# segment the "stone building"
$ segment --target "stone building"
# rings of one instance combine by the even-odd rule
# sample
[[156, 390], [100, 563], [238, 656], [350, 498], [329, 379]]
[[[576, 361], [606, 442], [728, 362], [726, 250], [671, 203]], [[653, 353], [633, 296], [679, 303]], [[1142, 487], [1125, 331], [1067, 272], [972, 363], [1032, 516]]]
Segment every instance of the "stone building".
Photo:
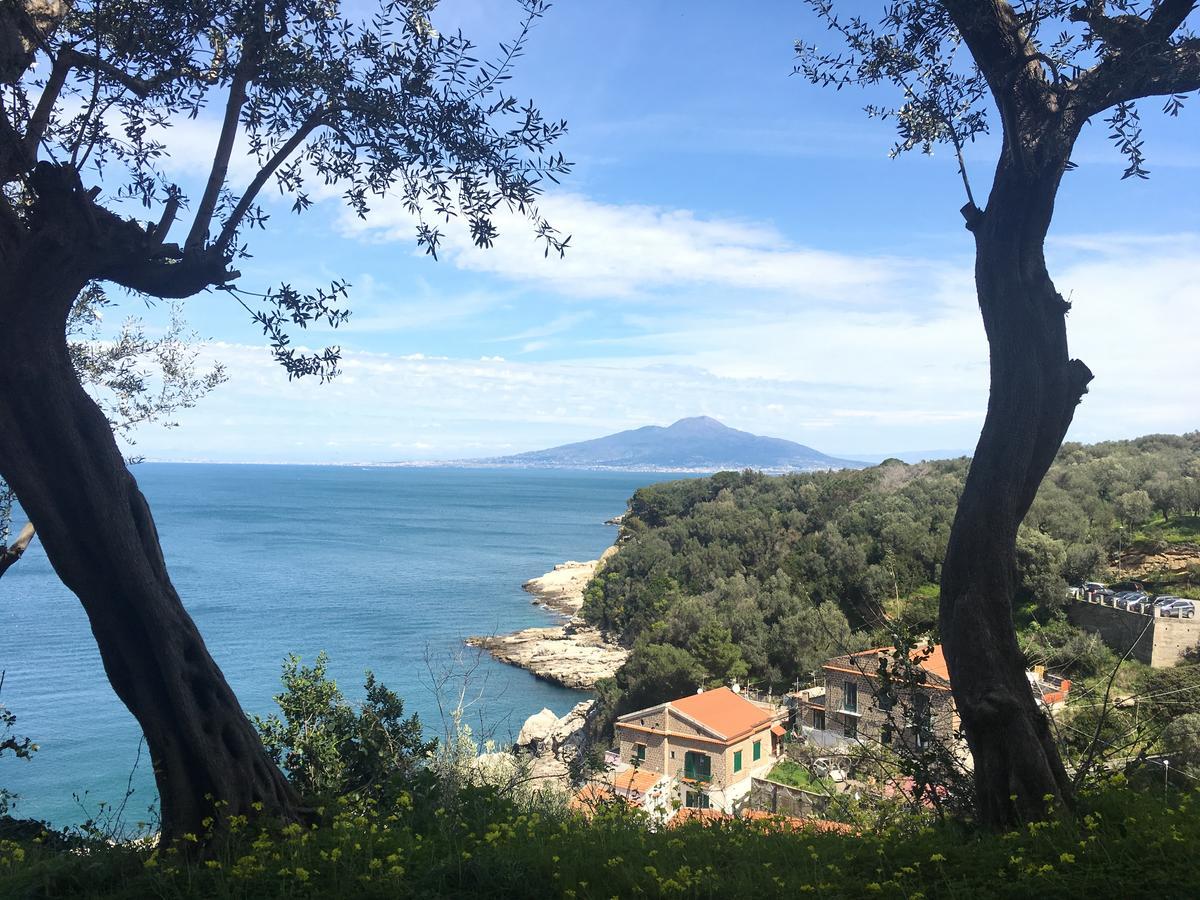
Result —
[[[836, 750], [855, 743], [920, 747], [928, 740], [948, 745], [955, 742], [959, 721], [942, 646], [925, 644], [910, 652], [911, 667], [899, 666], [895, 647], [884, 647], [836, 657], [822, 664], [823, 684], [797, 695], [795, 731], [817, 746]], [[1066, 705], [1072, 682], [1046, 672], [1042, 666], [1026, 673], [1031, 689], [1039, 703], [1050, 712]]]
[[945, 659], [940, 645], [912, 650], [914, 685], [897, 664], [895, 647], [879, 648], [841, 656], [826, 661], [822, 667], [824, 690], [809, 693], [796, 712], [806, 738], [820, 746], [831, 747], [859, 742], [887, 745], [904, 741], [918, 747], [926, 740], [952, 741], [958, 725]]
[[765, 775], [778, 759], [784, 730], [779, 723], [783, 711], [753, 702], [734, 690], [726, 687], [702, 692], [618, 717], [614, 727], [620, 765], [665, 775], [676, 784], [681, 805], [686, 808], [712, 808], [733, 813], [749, 794], [752, 777]]

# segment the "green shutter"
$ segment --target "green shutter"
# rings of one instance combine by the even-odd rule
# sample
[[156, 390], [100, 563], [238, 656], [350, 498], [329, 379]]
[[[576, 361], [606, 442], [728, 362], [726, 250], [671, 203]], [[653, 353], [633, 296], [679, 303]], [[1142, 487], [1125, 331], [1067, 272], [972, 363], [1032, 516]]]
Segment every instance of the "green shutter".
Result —
[[741, 771], [742, 766], [742, 751], [739, 750], [734, 753], [733, 770], [735, 772]]
[[636, 758], [639, 760], [645, 760], [646, 756], [646, 745], [642, 744], [636, 744]]
[[753, 761], [759, 761], [761, 757], [761, 741], [755, 741], [753, 745]]

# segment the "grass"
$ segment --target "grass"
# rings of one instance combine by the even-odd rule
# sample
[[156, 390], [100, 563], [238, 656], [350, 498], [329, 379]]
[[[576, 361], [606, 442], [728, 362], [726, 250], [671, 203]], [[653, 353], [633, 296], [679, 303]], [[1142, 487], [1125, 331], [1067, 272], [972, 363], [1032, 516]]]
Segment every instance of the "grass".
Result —
[[783, 759], [768, 774], [767, 779], [783, 784], [817, 793], [828, 794], [834, 790], [834, 784], [827, 779], [814, 776], [806, 767], [802, 766], [791, 760]]
[[1133, 537], [1135, 542], [1158, 540], [1173, 544], [1192, 543], [1200, 543], [1200, 516], [1176, 516], [1167, 522], [1161, 515], [1157, 515], [1152, 520], [1139, 528]]
[[227, 844], [207, 860], [190, 859], [185, 853], [98, 844], [67, 853], [32, 843], [0, 842], [0, 897], [161, 898], [489, 897], [798, 897], [972, 898], [1187, 897], [1200, 878], [1200, 797], [1185, 794], [1166, 807], [1158, 796], [1118, 786], [1082, 799], [1079, 820], [1036, 822], [1007, 834], [981, 833], [897, 814], [886, 824], [849, 836], [743, 821], [649, 831], [640, 816], [617, 807], [602, 810], [589, 822], [560, 808], [530, 809], [479, 793], [435, 810], [409, 801], [389, 810], [345, 804], [321, 826], [266, 830], [237, 821]]

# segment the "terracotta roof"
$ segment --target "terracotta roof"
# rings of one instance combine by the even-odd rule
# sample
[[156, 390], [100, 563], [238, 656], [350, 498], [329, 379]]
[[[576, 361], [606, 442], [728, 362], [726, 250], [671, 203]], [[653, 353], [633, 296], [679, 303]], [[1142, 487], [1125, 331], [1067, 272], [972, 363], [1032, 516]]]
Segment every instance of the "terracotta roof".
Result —
[[[941, 644], [935, 644], [928, 656], [920, 664], [922, 669], [948, 682], [950, 679], [947, 665]], [[843, 660], [854, 661], [862, 658], [895, 653], [895, 647], [882, 647], [863, 651], [828, 660], [823, 666], [846, 671], [846, 664], [839, 665]], [[872, 677], [876, 674], [875, 668], [860, 663], [850, 662], [851, 670]], [[925, 654], [923, 649], [914, 649], [910, 654], [910, 659], [916, 662]]]
[[626, 801], [622, 798], [617, 796], [610, 788], [594, 783], [588, 783], [572, 796], [568, 804], [570, 808], [592, 813], [599, 804], [616, 800]]
[[569, 803], [570, 808], [591, 812], [601, 803], [616, 801], [630, 802], [639, 800], [655, 786], [664, 776], [654, 772], [631, 768], [624, 771], [599, 777], [589, 782], [573, 795]]
[[704, 809], [682, 808], [669, 821], [668, 826], [676, 827], [692, 822], [711, 824], [732, 820], [736, 818], [762, 822], [792, 829], [810, 829], [823, 832], [854, 833], [853, 826], [843, 823], [813, 818], [800, 818], [782, 815], [760, 810], [747, 809], [740, 812], [736, 817], [713, 808]]
[[746, 809], [739, 814], [740, 818], [765, 821], [787, 825], [794, 828], [805, 828], [823, 832], [852, 833], [856, 830], [850, 824], [815, 818], [801, 818], [788, 816], [761, 810]]
[[670, 820], [669, 825], [674, 827], [694, 821], [709, 823], [730, 819], [729, 815], [718, 809], [710, 808], [703, 809], [686, 807], [678, 810]]
[[664, 776], [660, 773], [649, 771], [644, 769], [630, 768], [624, 771], [599, 778], [600, 783], [610, 786], [616, 790], [644, 795], [650, 791]]
[[781, 725], [777, 724], [771, 728], [771, 733], [779, 737], [782, 737], [786, 735], [786, 731]]
[[769, 713], [727, 687], [723, 687], [687, 696], [670, 702], [669, 706], [727, 738], [738, 736], [759, 726], [768, 725], [773, 718]]

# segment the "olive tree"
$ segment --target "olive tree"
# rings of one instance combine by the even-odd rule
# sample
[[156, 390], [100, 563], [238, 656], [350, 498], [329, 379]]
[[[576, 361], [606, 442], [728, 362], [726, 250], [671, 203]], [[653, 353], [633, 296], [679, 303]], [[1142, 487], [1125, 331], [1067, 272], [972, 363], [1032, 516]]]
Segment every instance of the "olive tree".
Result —
[[[1148, 97], [1165, 97], [1165, 112], [1177, 115], [1187, 93], [1200, 88], [1200, 42], [1186, 28], [1195, 0], [1085, 0], [1077, 5], [1059, 0], [940, 0], [928, 3], [902, 0], [885, 5], [876, 21], [841, 11], [835, 0], [808, 0], [841, 45], [834, 53], [800, 42], [798, 70], [815, 84], [839, 88], [850, 84], [900, 90], [896, 105], [869, 105], [868, 114], [894, 120], [899, 136], [894, 153], [946, 144], [954, 149], [967, 200], [961, 211], [975, 242], [975, 279], [979, 305], [990, 348], [990, 394], [986, 416], [952, 529], [941, 576], [940, 628], [957, 706], [974, 760], [978, 815], [987, 825], [1005, 825], [1043, 813], [1046, 804], [1071, 804], [1070, 783], [1045, 718], [1030, 693], [1012, 619], [1018, 529], [1093, 377], [1087, 366], [1067, 352], [1066, 317], [1071, 306], [1054, 287], [1043, 252], [1061, 179], [1072, 166], [1071, 153], [1085, 124], [1103, 115], [1127, 164], [1125, 177], [1146, 177], [1136, 103]], [[963, 148], [989, 128], [990, 115], [999, 119], [998, 155], [986, 198], [973, 193]]]
[[[331, 185], [358, 216], [384, 195], [399, 196], [414, 220], [416, 242], [436, 255], [445, 221], [458, 220], [479, 247], [493, 243], [498, 208], [523, 214], [549, 254], [566, 245], [537, 211], [539, 184], [569, 167], [551, 148], [566, 128], [506, 93], [505, 80], [546, 0], [524, 0], [516, 38], [482, 63], [465, 37], [438, 33], [430, 20], [434, 0], [382, 0], [361, 22], [330, 0], [14, 0], [0, 6], [0, 473], [33, 523], [58, 576], [81, 599], [109, 680], [146, 735], [160, 796], [164, 840], [200, 832], [210, 814], [299, 816], [297, 796], [267, 754], [173, 587], [150, 511], [118, 448], [109, 419], [81, 385], [67, 335], [72, 311], [88, 284], [102, 283], [150, 298], [208, 297], [243, 304], [290, 376], [331, 377], [339, 364], [337, 347], [310, 354], [292, 347], [288, 329], [318, 322], [344, 322], [344, 282], [307, 294], [286, 285], [252, 292], [238, 287], [237, 260], [247, 255], [251, 230], [269, 224], [259, 196], [266, 187], [281, 192], [297, 214], [313, 207], [309, 184]], [[193, 186], [173, 183], [165, 173], [171, 125], [191, 119], [208, 124], [211, 153], [208, 175]], [[231, 165], [235, 152], [249, 152], [255, 173], [242, 183]]]
[[[198, 368], [197, 334], [186, 326], [179, 303], [172, 303], [168, 324], [162, 333], [151, 337], [142, 321], [134, 316], [124, 320], [115, 336], [102, 329], [103, 313], [111, 304], [101, 286], [94, 283], [82, 292], [73, 309], [68, 323], [69, 349], [79, 380], [105, 413], [114, 432], [128, 444], [135, 443], [134, 435], [139, 427], [153, 423], [175, 427], [174, 413], [195, 405], [198, 400], [227, 379], [223, 367], [219, 363], [208, 369]], [[32, 523], [26, 522], [13, 538], [15, 494], [0, 477], [0, 578], [20, 559], [36, 534]]]

